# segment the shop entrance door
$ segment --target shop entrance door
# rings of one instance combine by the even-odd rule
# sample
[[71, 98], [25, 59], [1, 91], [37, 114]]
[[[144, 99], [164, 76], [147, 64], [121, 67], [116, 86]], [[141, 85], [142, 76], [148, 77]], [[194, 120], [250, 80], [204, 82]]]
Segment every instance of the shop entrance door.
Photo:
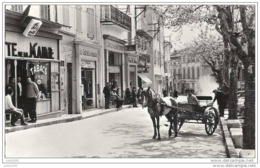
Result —
[[95, 82], [94, 75], [94, 70], [92, 69], [82, 68], [81, 71], [81, 87], [82, 105], [82, 109], [85, 110], [90, 108], [94, 108], [95, 106], [95, 97], [93, 92], [94, 90], [94, 80]]
[[67, 63], [67, 84], [68, 96], [67, 100], [68, 98], [68, 114], [72, 114], [72, 63]]

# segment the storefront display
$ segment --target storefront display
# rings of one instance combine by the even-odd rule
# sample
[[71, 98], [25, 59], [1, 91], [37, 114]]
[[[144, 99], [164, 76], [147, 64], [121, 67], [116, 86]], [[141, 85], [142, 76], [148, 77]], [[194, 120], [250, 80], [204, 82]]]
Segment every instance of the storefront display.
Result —
[[[25, 99], [26, 88], [27, 78], [30, 77], [32, 81], [36, 83], [38, 87], [39, 91], [36, 110], [38, 115], [40, 114], [44, 114], [60, 110], [60, 103], [59, 90], [60, 86], [59, 75], [59, 61], [57, 60], [58, 56], [58, 46], [57, 40], [40, 37], [27, 38], [18, 33], [6, 32], [5, 53], [6, 81], [5, 85], [9, 85], [9, 78], [12, 77], [15, 79], [15, 83], [17, 83], [18, 79], [21, 79], [22, 94], [22, 98]], [[16, 95], [15, 100], [19, 104], [21, 100]], [[26, 108], [26, 104], [24, 101], [23, 107]], [[16, 94], [17, 90], [17, 86], [14, 91]]]

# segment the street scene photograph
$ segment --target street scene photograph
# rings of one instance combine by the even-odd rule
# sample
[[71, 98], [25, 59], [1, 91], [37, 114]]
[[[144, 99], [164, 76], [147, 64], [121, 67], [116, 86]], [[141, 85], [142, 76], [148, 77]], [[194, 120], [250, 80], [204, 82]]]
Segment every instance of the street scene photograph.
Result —
[[258, 162], [257, 95], [257, 51], [255, 46], [258, 40], [256, 37], [258, 2], [207, 3], [145, 2], [134, 3], [118, 2], [109, 3], [73, 2], [3, 2], [2, 7], [2, 101], [2, 163], [4, 167], [34, 167], [38, 164], [53, 163], [75, 164], [116, 163], [161, 163], [184, 165], [188, 167], [257, 167]]

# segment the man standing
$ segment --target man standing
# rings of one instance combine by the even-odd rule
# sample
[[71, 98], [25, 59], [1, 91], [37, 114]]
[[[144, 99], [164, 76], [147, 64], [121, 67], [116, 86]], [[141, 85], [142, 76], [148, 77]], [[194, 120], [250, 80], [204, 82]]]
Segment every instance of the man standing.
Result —
[[173, 97], [177, 99], [178, 95], [178, 93], [176, 89], [175, 88], [173, 95], [175, 96]]
[[220, 90], [215, 89], [214, 88], [213, 93], [215, 93], [215, 97], [212, 103], [212, 105], [215, 101], [216, 99], [219, 107], [220, 118], [221, 117], [225, 116], [224, 115], [224, 109], [226, 108], [227, 102], [227, 98], [225, 94]]
[[133, 107], [137, 107], [136, 96], [136, 92], [135, 87], [133, 87], [132, 92], [132, 99]]
[[105, 109], [109, 109], [110, 95], [110, 88], [109, 81], [104, 88], [103, 91], [103, 93], [105, 97]]
[[164, 88], [163, 90], [163, 96], [166, 97], [167, 97], [167, 92]]
[[29, 76], [27, 79], [26, 90], [27, 106], [29, 108], [27, 108], [29, 112], [29, 115], [31, 119], [31, 120], [27, 122], [33, 123], [36, 123], [37, 119], [36, 108], [36, 102], [38, 97], [39, 91], [37, 84], [35, 82], [31, 81], [31, 79]]
[[17, 104], [18, 108], [22, 108], [23, 104], [22, 93], [23, 89], [22, 91], [21, 77], [18, 77], [17, 80]]

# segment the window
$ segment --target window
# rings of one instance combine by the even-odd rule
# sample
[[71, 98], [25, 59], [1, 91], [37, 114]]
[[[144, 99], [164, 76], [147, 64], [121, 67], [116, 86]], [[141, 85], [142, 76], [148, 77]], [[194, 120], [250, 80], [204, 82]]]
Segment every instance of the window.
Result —
[[195, 76], [195, 70], [193, 66], [192, 68], [192, 77], [194, 80]]
[[44, 99], [49, 98], [50, 98], [51, 89], [50, 76], [50, 63], [48, 62], [28, 62], [28, 66], [27, 73], [31, 78], [31, 80], [35, 82], [38, 86], [40, 93], [41, 91], [40, 98]]
[[23, 6], [21, 5], [12, 5], [11, 8], [11, 10], [16, 12], [23, 13]]
[[41, 18], [46, 20], [50, 20], [50, 14], [49, 5], [41, 5], [40, 8], [40, 16]]
[[78, 33], [82, 33], [82, 26], [81, 21], [82, 23], [81, 18], [81, 9], [83, 9], [79, 6], [77, 6], [76, 11], [76, 29]]
[[183, 79], [187, 78], [185, 76], [186, 71], [184, 67], [183, 70]]
[[95, 38], [95, 22], [94, 13], [94, 9], [90, 8], [87, 8], [87, 37], [92, 40]]
[[187, 78], [190, 79], [190, 67], [188, 67], [188, 73]]
[[181, 77], [180, 74], [181, 76], [181, 69], [179, 67], [178, 72], [178, 76], [179, 74], [178, 79], [182, 78]]
[[201, 77], [200, 76], [200, 70], [198, 66], [197, 68], [197, 78]]

